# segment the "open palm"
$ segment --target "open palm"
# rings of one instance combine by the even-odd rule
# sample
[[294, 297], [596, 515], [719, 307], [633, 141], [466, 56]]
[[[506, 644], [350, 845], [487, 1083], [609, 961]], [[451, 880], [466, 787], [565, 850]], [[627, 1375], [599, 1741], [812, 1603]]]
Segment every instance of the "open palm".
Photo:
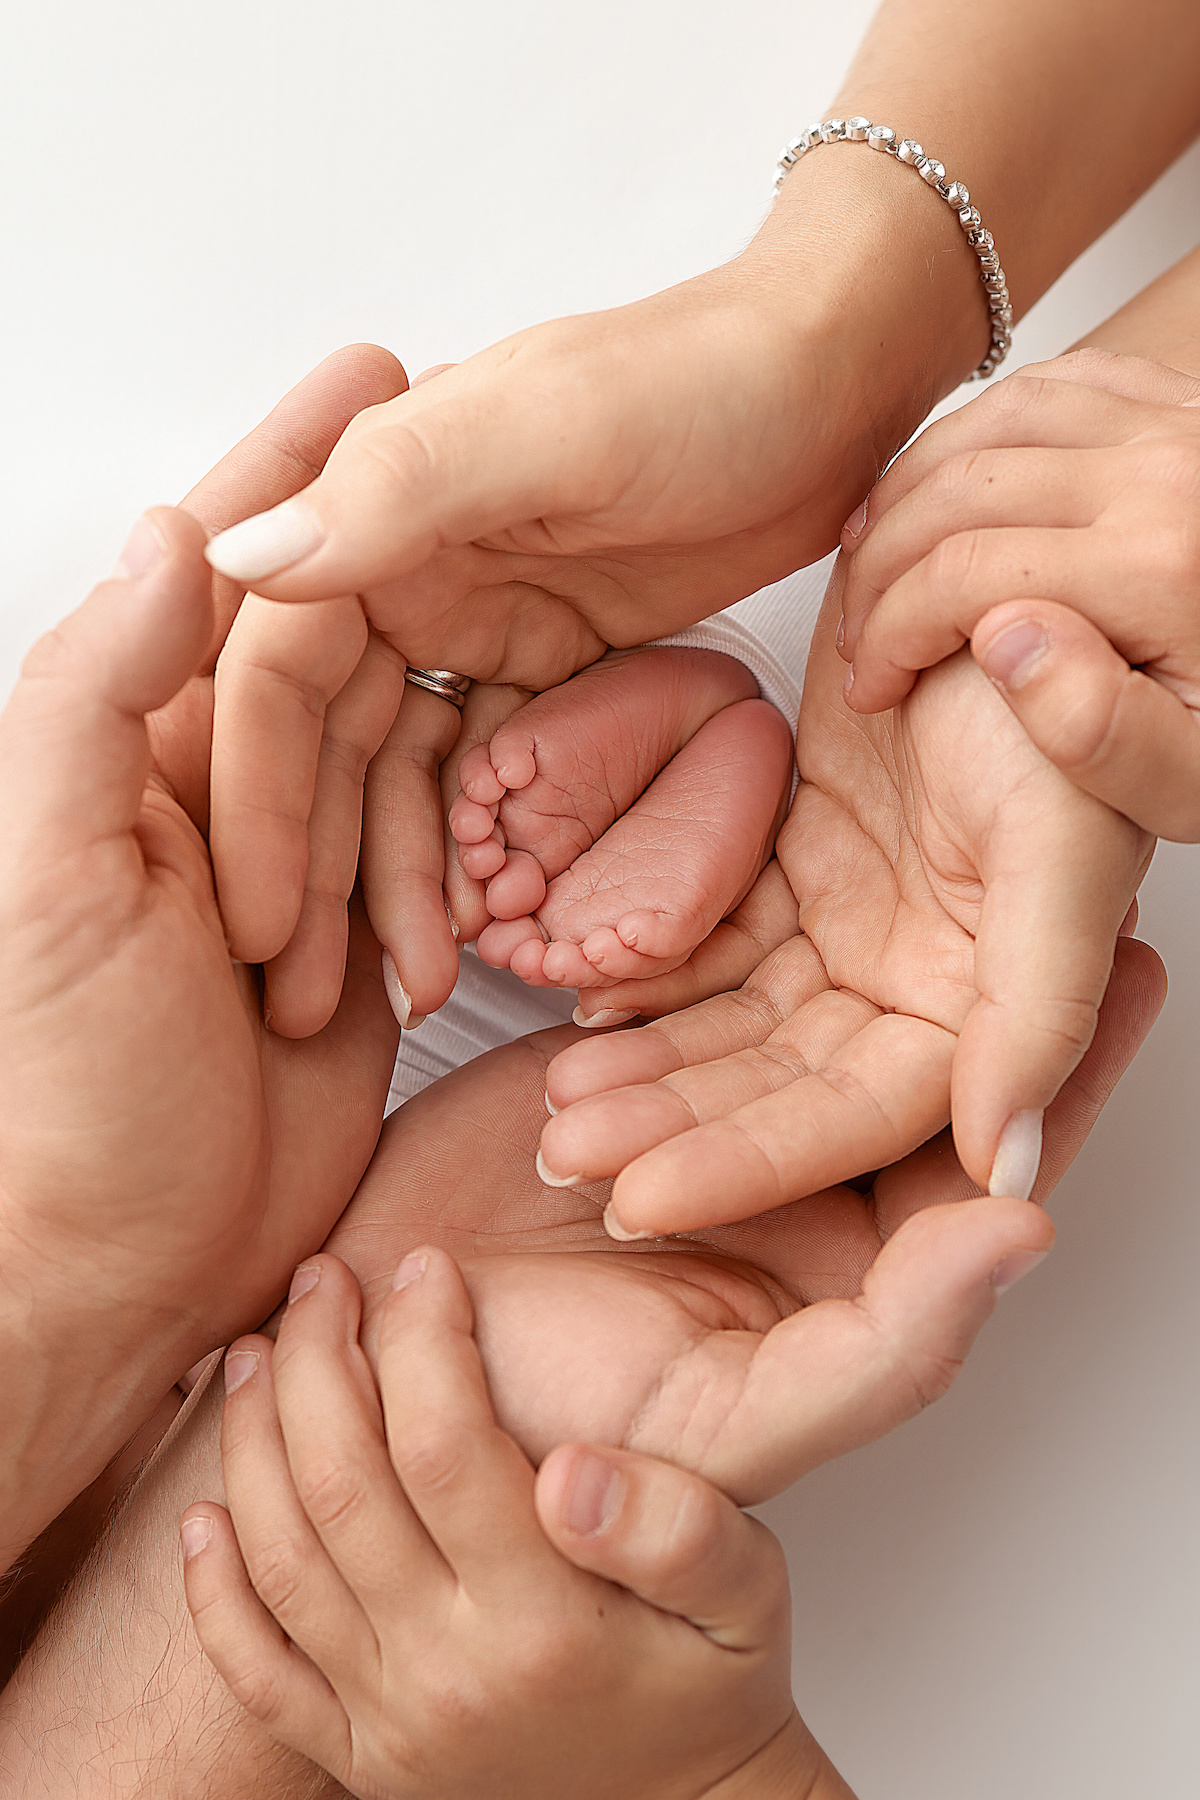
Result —
[[1027, 1192], [1037, 1165], [1020, 1172], [996, 1152], [1008, 1120], [1037, 1119], [1090, 1043], [1118, 932], [1152, 852], [1152, 839], [1076, 788], [1036, 751], [965, 653], [926, 673], [899, 708], [861, 719], [842, 703], [843, 668], [834, 649], [841, 574], [835, 573], [814, 641], [797, 737], [801, 784], [776, 852], [795, 897], [800, 932], [751, 973], [743, 988], [651, 1026], [569, 1050], [551, 1071], [550, 1092], [563, 1111], [545, 1127], [541, 1148], [551, 1171], [590, 1178], [619, 1175], [612, 1200], [621, 1228], [636, 1233], [692, 1230], [764, 1211], [902, 1157], [954, 1119], [957, 1152], [974, 1180], [996, 1192]]

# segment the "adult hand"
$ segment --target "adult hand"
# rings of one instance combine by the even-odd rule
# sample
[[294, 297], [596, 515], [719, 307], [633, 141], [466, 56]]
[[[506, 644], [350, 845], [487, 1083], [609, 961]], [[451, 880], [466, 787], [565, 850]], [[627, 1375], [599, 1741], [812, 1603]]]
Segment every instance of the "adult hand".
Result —
[[852, 661], [848, 703], [864, 714], [897, 705], [918, 673], [966, 643], [1043, 753], [1078, 784], [1158, 835], [1191, 841], [1200, 838], [1200, 382], [1159, 363], [1088, 349], [1021, 372], [927, 432], [897, 460], [870, 497], [864, 526], [843, 536], [849, 557], [843, 654]]
[[[263, 1316], [279, 1295], [298, 1252], [319, 1244], [348, 1198], [376, 1140], [396, 1036], [382, 990], [376, 944], [359, 916], [344, 999], [326, 1034], [294, 1047], [264, 1029], [255, 977], [229, 959], [202, 833], [212, 654], [228, 617], [214, 616], [200, 524], [163, 508], [136, 527], [119, 574], [34, 650], [0, 724], [0, 830], [6, 853], [0, 884], [0, 1241], [3, 1245], [3, 1325], [22, 1346], [4, 1401], [5, 1478], [1, 1534], [6, 1562], [95, 1475], [175, 1379], [201, 1352]], [[217, 511], [280, 486], [290, 451], [330, 428], [355, 383], [327, 369], [319, 376], [305, 436], [284, 413], [237, 451], [200, 497]]]
[[[489, 1385], [500, 1422], [537, 1461], [559, 1443], [587, 1439], [658, 1456], [698, 1471], [744, 1503], [763, 1499], [818, 1463], [890, 1429], [947, 1388], [1002, 1286], [1039, 1260], [1054, 1238], [1041, 1209], [1012, 1199], [978, 1200], [944, 1133], [875, 1178], [867, 1194], [839, 1185], [759, 1219], [665, 1243], [619, 1247], [605, 1235], [600, 1217], [607, 1189], [546, 1191], [528, 1163], [543, 1117], [543, 1087], [550, 1059], [575, 1033], [567, 1026], [492, 1052], [426, 1089], [387, 1124], [372, 1166], [327, 1247], [355, 1270], [366, 1294], [368, 1347], [399, 1256], [423, 1242], [435, 1242], [459, 1258], [474, 1302]], [[1163, 1001], [1162, 965], [1146, 945], [1123, 939], [1093, 1045], [1048, 1111], [1039, 1197], [1057, 1182]]]
[[1111, 968], [1114, 942], [1149, 858], [1152, 843], [1130, 823], [1079, 790], [1044, 759], [966, 655], [929, 672], [894, 712], [865, 720], [845, 709], [834, 641], [842, 574], [835, 571], [810, 658], [797, 739], [801, 784], [776, 849], [797, 901], [803, 934], [773, 953], [743, 989], [659, 1024], [572, 1050], [551, 1073], [550, 1097], [561, 1110], [542, 1133], [543, 1167], [557, 1180], [618, 1176], [613, 1192], [612, 1221], [627, 1234], [687, 1231], [759, 1212], [903, 1156], [954, 1118], [957, 1152], [974, 1181], [995, 1193], [1028, 1194], [1037, 1173], [1040, 1113], [1087, 1047]]

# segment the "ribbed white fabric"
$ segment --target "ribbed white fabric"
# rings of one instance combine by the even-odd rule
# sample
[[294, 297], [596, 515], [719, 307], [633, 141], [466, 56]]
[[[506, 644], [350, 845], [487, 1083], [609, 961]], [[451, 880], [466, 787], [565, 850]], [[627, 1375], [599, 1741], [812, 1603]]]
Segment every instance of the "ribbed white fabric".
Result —
[[[448, 1002], [414, 1032], [403, 1032], [389, 1096], [389, 1112], [442, 1076], [485, 1051], [529, 1033], [569, 1021], [577, 1000], [574, 991], [529, 988], [510, 972], [487, 968], [468, 947], [461, 955], [458, 983]], [[763, 697], [779, 708], [794, 730], [798, 715], [808, 650], [833, 561], [833, 556], [766, 588], [705, 621], [660, 642], [714, 650], [736, 657], [754, 674]]]

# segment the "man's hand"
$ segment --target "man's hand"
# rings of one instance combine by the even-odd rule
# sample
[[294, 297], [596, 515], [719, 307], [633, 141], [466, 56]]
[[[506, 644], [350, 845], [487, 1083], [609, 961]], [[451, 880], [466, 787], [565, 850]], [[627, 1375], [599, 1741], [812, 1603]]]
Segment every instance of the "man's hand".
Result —
[[[0, 1558], [5, 1563], [92, 1478], [197, 1355], [262, 1318], [279, 1297], [298, 1254], [319, 1245], [349, 1197], [376, 1141], [395, 1045], [395, 1028], [383, 993], [378, 946], [358, 913], [345, 995], [326, 1033], [295, 1046], [265, 1030], [255, 975], [230, 961], [204, 839], [212, 665], [241, 595], [221, 593], [215, 616], [200, 524], [163, 508], [135, 528], [122, 571], [32, 652], [0, 728], [0, 1244], [3, 1250], [0, 1320], [15, 1373], [3, 1400], [4, 1486]], [[303, 478], [305, 453], [320, 458], [366, 386], [380, 391], [378, 358], [329, 363], [218, 471], [195, 500], [217, 519]]]
[[1042, 757], [966, 653], [926, 675], [894, 712], [863, 720], [844, 707], [834, 637], [842, 571], [835, 572], [810, 660], [797, 740], [802, 783], [776, 849], [797, 901], [803, 934], [773, 953], [740, 991], [648, 1028], [571, 1050], [551, 1072], [550, 1097], [563, 1111], [544, 1128], [541, 1153], [552, 1176], [575, 1181], [616, 1175], [611, 1217], [629, 1235], [689, 1231], [763, 1211], [908, 1154], [954, 1117], [957, 1151], [974, 1181], [997, 1194], [1027, 1195], [1037, 1172], [1041, 1113], [1089, 1044], [1117, 938], [1151, 854], [1152, 839], [1074, 785]]

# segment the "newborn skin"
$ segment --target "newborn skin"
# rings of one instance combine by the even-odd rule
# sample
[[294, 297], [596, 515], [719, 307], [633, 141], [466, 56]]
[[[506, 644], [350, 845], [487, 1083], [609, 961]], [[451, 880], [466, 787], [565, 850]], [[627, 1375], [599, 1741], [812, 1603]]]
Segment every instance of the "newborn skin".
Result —
[[757, 683], [740, 662], [716, 652], [667, 647], [610, 654], [563, 685], [537, 697], [507, 720], [488, 743], [466, 751], [459, 768], [460, 793], [448, 816], [465, 874], [487, 882], [486, 903], [493, 920], [478, 936], [478, 954], [491, 966], [508, 968], [532, 985], [583, 988], [657, 975], [677, 967], [745, 895], [769, 856], [789, 793], [793, 756], [792, 736], [780, 712], [757, 697]]

